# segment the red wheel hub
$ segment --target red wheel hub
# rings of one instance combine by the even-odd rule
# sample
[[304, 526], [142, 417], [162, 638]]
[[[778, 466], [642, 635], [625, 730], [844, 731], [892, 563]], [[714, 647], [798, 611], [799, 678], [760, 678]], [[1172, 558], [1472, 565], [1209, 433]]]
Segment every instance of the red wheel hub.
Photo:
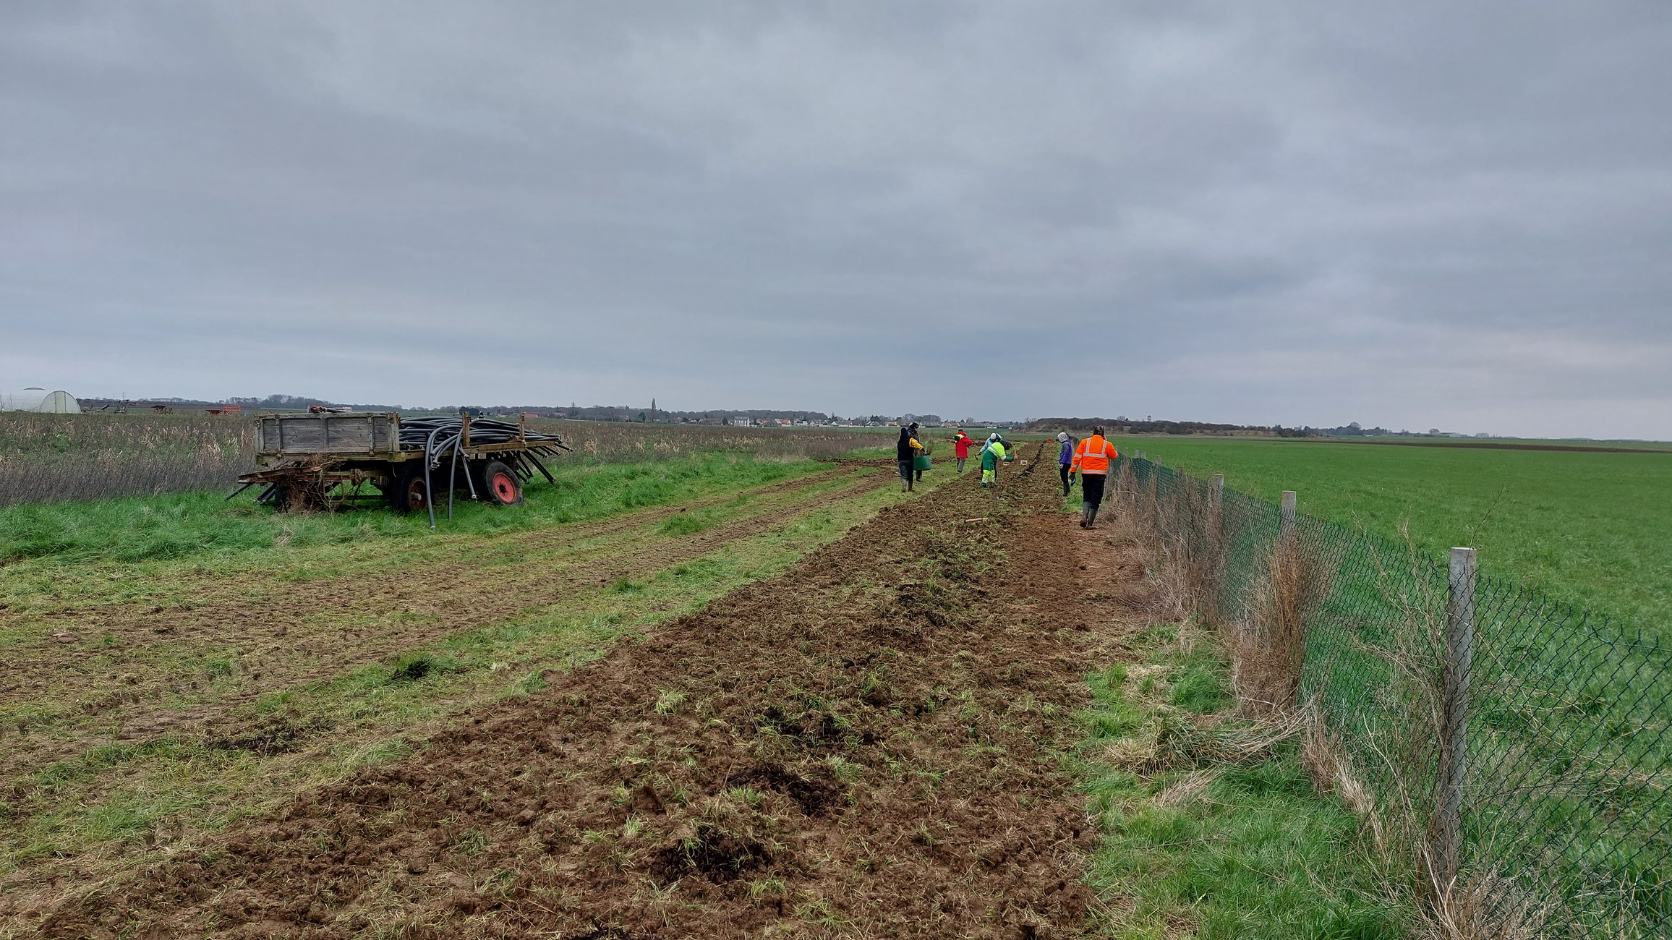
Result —
[[426, 497], [427, 495], [425, 482], [422, 477], [416, 477], [407, 484], [407, 505], [412, 508], [423, 508], [427, 503]]
[[517, 489], [516, 482], [509, 473], [501, 471], [494, 474], [490, 481], [491, 488], [496, 498], [499, 502], [508, 504], [514, 502], [517, 497]]

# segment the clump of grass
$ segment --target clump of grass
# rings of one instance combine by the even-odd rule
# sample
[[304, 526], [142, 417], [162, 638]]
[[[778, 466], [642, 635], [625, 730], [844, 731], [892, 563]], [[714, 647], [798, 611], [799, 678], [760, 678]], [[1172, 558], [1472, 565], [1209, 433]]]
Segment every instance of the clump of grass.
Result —
[[403, 656], [398, 659], [389, 674], [388, 681], [393, 684], [416, 683], [435, 675], [460, 672], [464, 669], [457, 661], [449, 657], [439, 656], [427, 653], [417, 653]]
[[657, 714], [666, 715], [673, 714], [680, 710], [686, 699], [685, 693], [677, 690], [664, 690], [659, 693], [654, 709]]
[[658, 526], [658, 531], [667, 535], [680, 536], [694, 534], [712, 527], [714, 523], [712, 518], [706, 514], [698, 512], [681, 511], [662, 521]]
[[1229, 702], [1229, 694], [1222, 670], [1216, 669], [1210, 664], [1194, 663], [1184, 669], [1172, 683], [1170, 702], [1175, 707], [1199, 714], [1209, 714], [1223, 710]]
[[462, 854], [469, 856], [475, 856], [481, 854], [488, 846], [487, 836], [481, 831], [475, 828], [464, 831], [454, 843], [454, 848]]
[[844, 785], [851, 785], [857, 781], [863, 772], [863, 767], [839, 755], [831, 755], [825, 760], [836, 780]]
[[774, 877], [753, 880], [749, 886], [749, 894], [752, 901], [759, 902], [775, 902], [782, 901], [788, 898], [789, 892], [787, 884], [782, 878]]

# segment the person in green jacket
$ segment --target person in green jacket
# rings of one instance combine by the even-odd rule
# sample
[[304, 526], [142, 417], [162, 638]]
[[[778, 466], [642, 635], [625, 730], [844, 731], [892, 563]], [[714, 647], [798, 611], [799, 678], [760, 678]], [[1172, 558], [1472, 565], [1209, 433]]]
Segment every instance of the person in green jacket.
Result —
[[1003, 461], [1006, 455], [1006, 450], [1001, 438], [995, 433], [988, 441], [981, 451], [981, 484], [984, 488], [996, 485], [996, 474], [999, 463]]

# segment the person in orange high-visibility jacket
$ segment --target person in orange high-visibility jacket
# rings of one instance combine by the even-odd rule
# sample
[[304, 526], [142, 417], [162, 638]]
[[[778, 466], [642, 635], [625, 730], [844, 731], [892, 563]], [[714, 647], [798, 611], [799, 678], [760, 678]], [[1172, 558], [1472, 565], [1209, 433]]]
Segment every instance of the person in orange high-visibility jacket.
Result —
[[1114, 461], [1119, 456], [1115, 446], [1104, 438], [1104, 427], [1096, 426], [1090, 436], [1079, 442], [1074, 451], [1070, 469], [1079, 475], [1082, 487], [1083, 514], [1080, 524], [1082, 528], [1093, 528], [1104, 493], [1106, 480]]

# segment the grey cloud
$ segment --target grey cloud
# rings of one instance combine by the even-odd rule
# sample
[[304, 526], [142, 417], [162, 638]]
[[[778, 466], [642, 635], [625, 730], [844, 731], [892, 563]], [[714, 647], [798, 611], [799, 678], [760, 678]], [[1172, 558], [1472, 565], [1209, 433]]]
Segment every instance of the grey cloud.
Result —
[[[257, 394], [279, 390], [378, 400], [625, 401], [957, 414], [1137, 413], [1241, 421], [1462, 426], [1512, 433], [1672, 436], [1672, 266], [1672, 122], [1665, 121], [1664, 89], [1672, 86], [1672, 21], [1658, 2], [1413, 4], [1048, 3], [346, 4], [22, 3], [0, 9], [0, 311], [7, 323], [0, 375], [64, 385], [89, 394]], [[327, 331], [354, 354], [324, 354], [311, 338]]]

